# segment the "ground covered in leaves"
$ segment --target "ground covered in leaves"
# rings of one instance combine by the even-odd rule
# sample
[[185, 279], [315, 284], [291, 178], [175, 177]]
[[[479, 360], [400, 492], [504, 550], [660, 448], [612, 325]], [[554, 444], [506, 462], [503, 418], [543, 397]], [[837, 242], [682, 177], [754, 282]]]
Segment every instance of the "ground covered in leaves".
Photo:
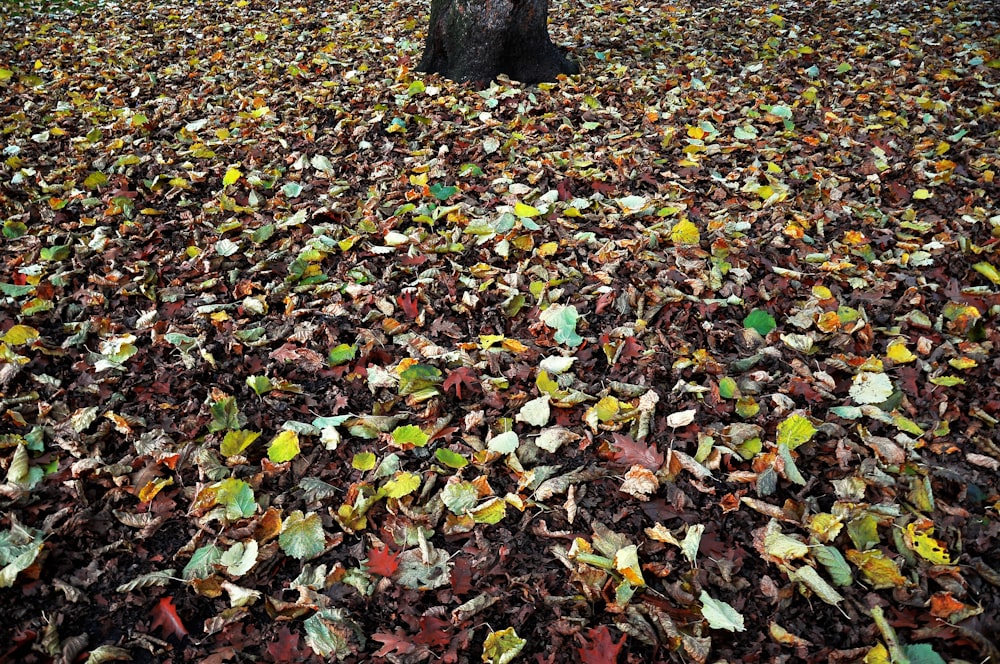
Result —
[[886, 662], [997, 661], [1000, 626], [1000, 326], [1000, 25], [993, 5], [974, 2], [554, 2], [551, 32], [582, 63], [583, 75], [528, 89], [505, 79], [479, 92], [415, 72], [427, 17], [425, 2], [195, 1], [5, 8], [0, 43], [0, 660], [12, 662], [573, 661]]

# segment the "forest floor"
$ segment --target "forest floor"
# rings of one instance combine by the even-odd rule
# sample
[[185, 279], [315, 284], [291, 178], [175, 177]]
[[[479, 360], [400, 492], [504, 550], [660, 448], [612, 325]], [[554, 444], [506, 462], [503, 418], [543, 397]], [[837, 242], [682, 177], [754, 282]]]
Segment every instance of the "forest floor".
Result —
[[582, 74], [530, 88], [505, 79], [479, 91], [415, 71], [427, 21], [427, 2], [203, 0], [62, 4], [26, 0], [0, 9], [0, 662], [496, 662], [1000, 662], [1000, 24], [994, 2], [693, 0], [670, 3], [554, 1], [552, 38], [582, 64]]

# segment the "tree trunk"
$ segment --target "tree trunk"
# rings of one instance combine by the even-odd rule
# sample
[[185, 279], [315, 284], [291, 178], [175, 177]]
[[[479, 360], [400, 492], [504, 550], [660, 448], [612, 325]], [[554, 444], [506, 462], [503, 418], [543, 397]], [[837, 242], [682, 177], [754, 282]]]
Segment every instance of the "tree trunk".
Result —
[[458, 82], [472, 82], [482, 87], [501, 73], [527, 84], [555, 80], [557, 74], [578, 74], [578, 66], [567, 58], [550, 40], [547, 29], [548, 0], [431, 0], [430, 26], [419, 70], [438, 73]]

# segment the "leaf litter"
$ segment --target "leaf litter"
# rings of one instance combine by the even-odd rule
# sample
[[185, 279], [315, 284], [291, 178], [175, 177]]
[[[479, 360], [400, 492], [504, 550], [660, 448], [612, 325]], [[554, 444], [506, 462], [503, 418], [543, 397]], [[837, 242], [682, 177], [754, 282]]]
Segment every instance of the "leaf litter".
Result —
[[930, 661], [998, 658], [1000, 487], [998, 130], [1000, 66], [996, 7], [972, 0], [945, 5], [838, 3], [552, 3], [551, 32], [583, 64], [583, 75], [531, 88], [503, 79], [478, 92], [414, 71], [428, 18], [422, 3], [274, 3], [197, 1], [5, 6], [0, 44], [0, 217], [3, 247], [0, 264], [0, 593], [5, 639], [0, 659], [40, 663], [89, 651], [91, 660], [294, 661], [331, 657], [344, 661], [620, 661], [681, 660]]

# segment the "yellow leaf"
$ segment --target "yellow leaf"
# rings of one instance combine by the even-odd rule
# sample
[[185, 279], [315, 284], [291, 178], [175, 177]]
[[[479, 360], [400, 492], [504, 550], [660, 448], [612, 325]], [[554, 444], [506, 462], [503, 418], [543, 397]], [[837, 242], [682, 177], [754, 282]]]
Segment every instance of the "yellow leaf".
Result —
[[140, 501], [144, 503], [148, 502], [158, 494], [162, 488], [173, 484], [173, 478], [168, 477], [166, 478], [157, 478], [150, 481], [144, 486], [140, 490], [138, 494]]
[[554, 255], [558, 249], [558, 242], [547, 242], [539, 246], [536, 252], [539, 257], [546, 257]]
[[240, 170], [236, 168], [229, 168], [226, 172], [223, 179], [223, 186], [228, 186], [233, 184], [238, 181], [242, 174]]
[[681, 219], [672, 227], [671, 234], [671, 239], [675, 245], [697, 245], [700, 241], [700, 233], [696, 225], [687, 219]]
[[563, 211], [564, 216], [571, 217], [579, 217], [583, 215], [578, 208], [570, 207]]
[[891, 664], [891, 660], [889, 656], [889, 652], [883, 644], [879, 643], [870, 650], [863, 660], [864, 664]]
[[935, 564], [951, 565], [950, 555], [943, 543], [933, 537], [934, 527], [930, 526], [919, 530], [917, 522], [908, 523], [904, 530], [904, 538], [909, 548], [925, 559]]
[[505, 339], [500, 343], [505, 350], [516, 353], [523, 353], [529, 350], [527, 346], [521, 342], [515, 339]]
[[529, 218], [537, 216], [541, 214], [541, 211], [532, 206], [517, 202], [515, 206], [514, 213], [516, 216], [524, 218]]
[[637, 553], [637, 549], [636, 545], [629, 545], [620, 549], [615, 553], [614, 560], [614, 564], [617, 571], [632, 585], [638, 587], [643, 587], [645, 583], [639, 563]]
[[921, 188], [913, 192], [912, 197], [917, 200], [925, 200], [930, 198], [934, 195], [926, 189]]
[[3, 336], [3, 341], [8, 344], [15, 346], [30, 343], [36, 340], [40, 337], [39, 331], [32, 327], [24, 325], [18, 324], [11, 327]]
[[830, 289], [824, 286], [820, 285], [815, 285], [812, 289], [812, 293], [814, 297], [820, 300], [826, 300], [831, 299], [833, 295]]
[[501, 342], [505, 339], [505, 335], [487, 335], [483, 334], [485, 335], [480, 335], [480, 343], [481, 347], [485, 350], [500, 342]]
[[851, 548], [846, 554], [847, 559], [859, 568], [867, 580], [876, 589], [903, 587], [908, 586], [908, 581], [900, 572], [896, 564], [893, 560], [886, 558], [884, 553], [880, 550], [876, 549], [862, 552]]
[[701, 127], [697, 126], [689, 126], [687, 129], [687, 135], [691, 138], [698, 140], [703, 139], [706, 133]]
[[971, 358], [965, 356], [958, 358], [952, 358], [948, 360], [949, 365], [958, 370], [963, 370], [973, 368], [978, 366], [978, 362]]
[[897, 364], [907, 363], [914, 361], [917, 357], [906, 347], [906, 342], [900, 339], [896, 339], [889, 343], [887, 350], [887, 357]]

